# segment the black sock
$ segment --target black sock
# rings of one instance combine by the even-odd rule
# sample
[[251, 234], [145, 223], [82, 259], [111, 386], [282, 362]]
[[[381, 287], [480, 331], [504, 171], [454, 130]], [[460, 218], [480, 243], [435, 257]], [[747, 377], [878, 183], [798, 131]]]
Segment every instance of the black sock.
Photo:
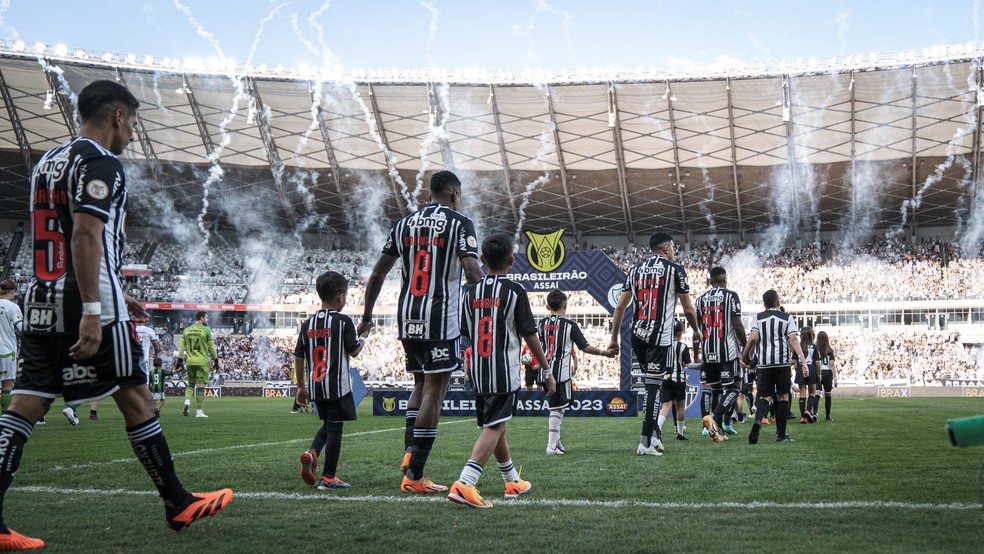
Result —
[[701, 394], [701, 417], [709, 415], [712, 411], [711, 407], [712, 399], [712, 391], [708, 389], [702, 389]]
[[833, 398], [829, 395], [825, 395], [825, 417], [829, 418], [830, 417], [831, 407], [831, 398]]
[[807, 399], [804, 397], [800, 397], [799, 400], [799, 409], [801, 414], [801, 418], [805, 416], [805, 412], [808, 408], [807, 407]]
[[156, 418], [152, 418], [141, 424], [126, 428], [128, 438], [137, 458], [141, 463], [153, 482], [164, 502], [169, 515], [173, 515], [189, 501], [191, 496], [183, 487], [175, 471], [172, 457], [166, 440]]
[[409, 466], [405, 475], [412, 480], [418, 480], [423, 477], [423, 470], [436, 438], [437, 432], [437, 428], [424, 428], [415, 426], [413, 433], [414, 437], [413, 442], [412, 453]]
[[331, 478], [335, 477], [341, 447], [343, 422], [326, 421], [323, 426], [326, 431], [327, 441], [325, 447], [325, 451], [323, 471], [323, 475]]
[[721, 385], [717, 384], [712, 386], [711, 393], [712, 391], [712, 397], [710, 407], [710, 414], [717, 414], [717, 409], [721, 402], [721, 398], [723, 389]]
[[407, 409], [405, 417], [405, 430], [404, 441], [405, 451], [408, 452], [413, 445], [415, 423], [419, 411], [415, 409]]
[[714, 420], [720, 424], [723, 422], [724, 414], [729, 414], [733, 408], [738, 396], [738, 391], [733, 389], [728, 389], [722, 392], [720, 401], [714, 412]]
[[781, 400], [777, 402], [777, 437], [784, 438], [786, 434], [789, 410], [789, 400]]
[[25, 443], [29, 440], [33, 427], [33, 422], [28, 421], [18, 414], [7, 409], [0, 417], [0, 443], [6, 441], [7, 447], [0, 449], [0, 533], [7, 533], [8, 530], [2, 521], [2, 511], [5, 493], [9, 488], [19, 467]]
[[770, 401], [760, 397], [755, 404], [756, 408], [756, 423], [760, 423], [762, 419], [766, 418], [770, 408]]
[[311, 450], [313, 450], [320, 455], [328, 439], [328, 432], [326, 428], [327, 423], [323, 423], [323, 425], [319, 428], [314, 437], [311, 444]]
[[641, 437], [642, 443], [646, 446], [650, 446], [650, 438], [656, 425], [659, 407], [660, 384], [646, 384], [646, 399]]

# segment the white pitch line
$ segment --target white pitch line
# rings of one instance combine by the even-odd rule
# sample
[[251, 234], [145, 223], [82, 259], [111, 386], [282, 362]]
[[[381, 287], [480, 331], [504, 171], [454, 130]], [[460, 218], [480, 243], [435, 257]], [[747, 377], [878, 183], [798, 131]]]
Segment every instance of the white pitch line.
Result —
[[[501, 506], [536, 506], [559, 507], [688, 509], [698, 510], [715, 509], [794, 509], [817, 510], [870, 509], [945, 510], [956, 511], [981, 509], [981, 505], [957, 503], [941, 504], [886, 501], [862, 501], [805, 503], [753, 502], [749, 503], [727, 502], [704, 502], [700, 503], [680, 502], [612, 501], [554, 499], [499, 499], [494, 504]], [[234, 499], [343, 502], [402, 503], [448, 503], [444, 495], [430, 495], [382, 496], [374, 495], [352, 496], [327, 493], [308, 494], [277, 492], [234, 492]], [[105, 489], [71, 489], [36, 486], [23, 486], [10, 489], [17, 492], [66, 495], [70, 494], [115, 496], [119, 495], [138, 496], [156, 496], [157, 492], [149, 490]]]
[[[249, 443], [245, 444], [172, 453], [174, 458], [205, 454], [248, 448], [252, 448], [272, 446], [281, 446], [293, 443], [304, 442], [310, 442], [311, 438], [298, 438], [275, 442], [259, 443]], [[130, 462], [136, 462], [136, 458], [132, 457], [115, 459], [107, 461], [65, 466], [52, 466], [45, 469], [49, 471], [59, 471], [87, 469], [109, 465]], [[344, 438], [405, 430], [405, 426], [401, 427], [351, 433], [345, 433]], [[459, 420], [461, 421], [440, 422], [440, 426], [457, 424], [466, 422], [471, 420]]]

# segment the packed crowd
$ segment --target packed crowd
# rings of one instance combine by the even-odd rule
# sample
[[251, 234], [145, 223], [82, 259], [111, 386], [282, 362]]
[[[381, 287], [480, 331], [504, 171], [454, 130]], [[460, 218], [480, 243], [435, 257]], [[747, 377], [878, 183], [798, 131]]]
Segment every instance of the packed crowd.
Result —
[[857, 333], [831, 334], [831, 345], [838, 357], [837, 364], [840, 379], [850, 381], [905, 380], [912, 384], [943, 385], [949, 383], [984, 384], [984, 351], [978, 346], [963, 346], [958, 332], [935, 331], [894, 330], [861, 334]]

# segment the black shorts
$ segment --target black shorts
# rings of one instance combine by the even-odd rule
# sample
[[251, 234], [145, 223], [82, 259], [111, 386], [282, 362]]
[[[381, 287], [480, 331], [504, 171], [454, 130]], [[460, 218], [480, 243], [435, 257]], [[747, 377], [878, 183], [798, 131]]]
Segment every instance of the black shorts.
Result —
[[667, 380], [664, 380], [660, 392], [660, 399], [663, 404], [671, 401], [685, 401], [686, 399], [687, 383]]
[[759, 366], [757, 369], [757, 384], [759, 396], [770, 397], [774, 397], [778, 395], [789, 394], [791, 385], [790, 371], [789, 366], [784, 365], [782, 366]]
[[26, 334], [22, 335], [21, 368], [11, 394], [22, 394], [51, 399], [63, 396], [66, 404], [76, 405], [104, 398], [122, 388], [147, 385], [147, 374], [143, 359], [143, 353], [133, 322], [122, 322], [102, 327], [102, 339], [96, 354], [88, 360], [75, 360], [69, 357], [69, 348], [78, 341], [78, 335], [58, 335]]
[[500, 423], [504, 423], [512, 418], [515, 412], [516, 403], [518, 395], [515, 392], [504, 395], [477, 395], [476, 402], [477, 423], [479, 428], [491, 427]]
[[524, 383], [527, 388], [532, 388], [536, 382], [538, 377], [539, 370], [537, 368], [533, 368], [524, 366]]
[[572, 380], [567, 380], [556, 385], [556, 393], [547, 397], [549, 410], [562, 410], [570, 406], [572, 395]]
[[742, 383], [741, 391], [744, 393], [753, 393], [753, 385], [756, 381], [757, 371], [745, 371]]
[[736, 359], [719, 363], [706, 363], [702, 364], [702, 369], [705, 375], [706, 383], [712, 385], [718, 384], [731, 385], [736, 382], [740, 382], [740, 367]]
[[353, 395], [350, 393], [340, 398], [328, 400], [315, 400], [314, 402], [319, 418], [323, 421], [341, 422], [342, 421], [353, 421], [357, 419], [356, 408], [354, 402]]
[[668, 372], [672, 369], [673, 363], [673, 349], [669, 346], [660, 346], [652, 345], [634, 336], [632, 338], [632, 347], [640, 366], [645, 375], [645, 384], [658, 384]]
[[802, 366], [800, 363], [795, 367], [796, 377], [795, 381], [797, 385], [817, 385], [820, 381], [820, 377], [818, 374], [817, 367], [812, 364], [808, 364], [808, 370], [809, 368], [808, 376], [804, 376], [802, 370]]
[[406, 355], [406, 368], [408, 372], [437, 373], [443, 373], [455, 371], [459, 368], [458, 351], [458, 340], [444, 341], [426, 341], [401, 339]]
[[833, 388], [833, 371], [821, 371], [821, 376], [820, 381], [822, 389], [827, 393], [831, 392]]

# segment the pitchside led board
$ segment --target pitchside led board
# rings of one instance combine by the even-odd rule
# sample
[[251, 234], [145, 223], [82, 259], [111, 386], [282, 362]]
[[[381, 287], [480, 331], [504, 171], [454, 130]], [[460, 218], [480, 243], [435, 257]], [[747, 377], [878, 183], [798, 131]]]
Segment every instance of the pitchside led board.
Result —
[[[564, 230], [558, 230], [548, 234], [542, 234], [526, 231], [528, 242], [525, 252], [516, 254], [514, 265], [508, 277], [524, 286], [527, 291], [548, 291], [555, 288], [565, 291], [585, 291], [611, 314], [618, 300], [626, 276], [623, 271], [600, 250], [568, 251], [562, 240]], [[576, 391], [567, 415], [576, 416], [637, 416], [638, 403], [631, 372], [631, 338], [628, 313], [622, 325], [620, 386], [618, 391]], [[410, 391], [387, 391], [373, 393], [373, 415], [404, 415]], [[520, 390], [516, 415], [548, 415], [546, 395], [541, 391]], [[443, 415], [474, 415], [474, 394], [469, 392], [451, 391], [447, 396], [443, 409]], [[688, 372], [688, 403], [688, 417], [698, 415], [689, 411], [698, 409], [696, 401], [698, 389], [696, 372]]]

